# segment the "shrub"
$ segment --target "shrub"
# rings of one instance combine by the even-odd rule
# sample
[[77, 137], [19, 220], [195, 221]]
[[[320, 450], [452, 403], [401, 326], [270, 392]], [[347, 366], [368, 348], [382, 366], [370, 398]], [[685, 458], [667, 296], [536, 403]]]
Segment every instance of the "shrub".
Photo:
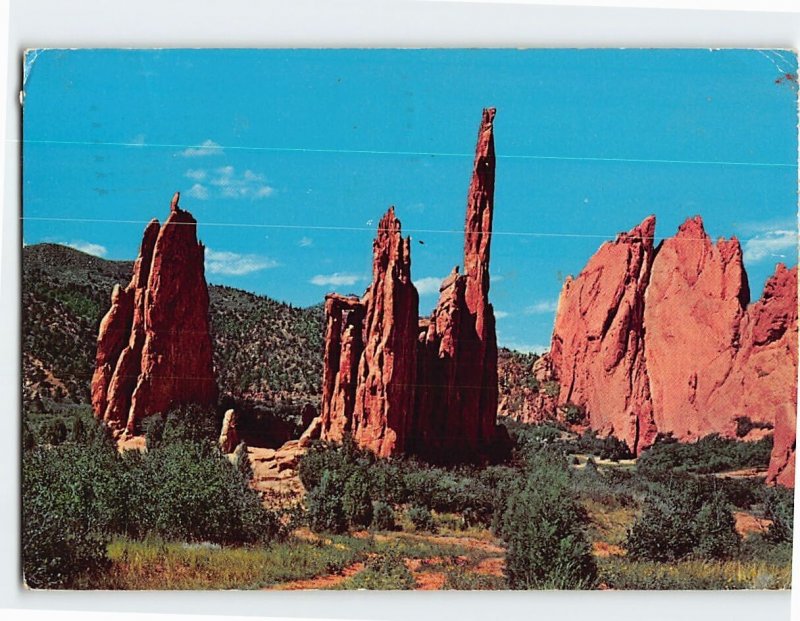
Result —
[[26, 582], [31, 588], [73, 588], [80, 585], [79, 580], [102, 572], [107, 567], [106, 547], [115, 518], [113, 499], [116, 495], [115, 458], [113, 453], [99, 451], [94, 447], [65, 444], [60, 446], [35, 448], [23, 454], [22, 475], [22, 545], [23, 569]]
[[251, 462], [249, 458], [248, 447], [245, 442], [241, 442], [236, 448], [234, 452], [234, 464], [237, 470], [244, 480], [250, 482], [253, 477], [253, 470]]
[[658, 561], [674, 561], [691, 555], [697, 558], [724, 558], [732, 555], [738, 547], [740, 539], [735, 530], [735, 522], [727, 500], [715, 487], [709, 487], [708, 483], [687, 477], [676, 477], [663, 484], [655, 484], [645, 499], [642, 513], [630, 529], [626, 545], [631, 558]]
[[564, 420], [571, 425], [579, 425], [586, 421], [586, 413], [584, 407], [571, 403], [566, 403], [561, 409], [564, 416]]
[[324, 472], [318, 485], [308, 492], [307, 501], [309, 524], [312, 530], [316, 532], [323, 532], [340, 533], [346, 530], [348, 521], [342, 504], [341, 491], [341, 481], [330, 472]]
[[213, 442], [188, 440], [167, 442], [167, 427], [164, 444], [142, 455], [130, 452], [124, 456], [127, 463], [126, 484], [130, 491], [128, 500], [130, 518], [124, 530], [133, 537], [152, 533], [164, 538], [194, 541], [208, 541], [221, 544], [253, 543], [279, 537], [282, 532], [278, 517], [264, 509], [257, 493], [249, 487], [248, 479], [223, 456]]
[[382, 501], [373, 502], [373, 516], [371, 526], [378, 530], [395, 530], [396, 526], [395, 519], [395, 514], [393, 508], [388, 504]]
[[529, 465], [528, 476], [519, 482], [508, 498], [499, 526], [499, 533], [507, 543], [506, 572], [511, 589], [579, 589], [592, 587], [596, 578], [596, 568], [589, 544], [582, 530], [587, 518], [572, 496], [569, 487], [569, 473], [563, 459], [556, 455], [543, 453]]
[[367, 560], [365, 569], [352, 578], [347, 586], [353, 589], [384, 590], [409, 590], [414, 588], [415, 584], [414, 578], [406, 566], [401, 555], [391, 552], [380, 554]]
[[708, 559], [726, 559], [735, 556], [738, 551], [741, 538], [735, 527], [735, 521], [727, 500], [722, 493], [717, 492], [702, 507], [695, 518], [693, 526], [694, 535], [697, 543], [692, 553], [696, 557]]
[[352, 526], [361, 526], [365, 527], [369, 526], [372, 521], [373, 515], [373, 510], [372, 503], [369, 492], [369, 484], [366, 475], [361, 471], [356, 471], [346, 481], [342, 497], [342, 504], [344, 513], [346, 518]]
[[428, 508], [420, 505], [413, 505], [408, 511], [408, 517], [414, 526], [416, 530], [421, 531], [435, 532], [436, 529], [432, 514]]
[[722, 438], [717, 434], [710, 434], [693, 443], [679, 443], [670, 438], [663, 439], [641, 454], [637, 462], [637, 469], [647, 476], [659, 475], [671, 471], [677, 472], [712, 473], [751, 467], [764, 467], [768, 466], [772, 445], [772, 437], [767, 437], [754, 442], [742, 441]]
[[61, 418], [57, 418], [48, 421], [43, 424], [40, 433], [43, 443], [55, 446], [59, 445], [66, 441], [68, 435], [68, 431], [65, 423]]
[[793, 517], [794, 491], [777, 485], [776, 487], [767, 488], [764, 492], [765, 496], [764, 504], [765, 508], [765, 516], [772, 521], [767, 533], [768, 538], [774, 542], [786, 542], [791, 543], [793, 539]]

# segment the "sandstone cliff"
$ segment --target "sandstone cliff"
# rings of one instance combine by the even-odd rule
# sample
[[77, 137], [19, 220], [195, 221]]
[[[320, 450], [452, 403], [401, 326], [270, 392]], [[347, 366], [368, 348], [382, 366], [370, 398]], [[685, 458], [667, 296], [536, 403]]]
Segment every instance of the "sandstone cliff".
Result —
[[170, 215], [162, 227], [155, 219], [146, 227], [139, 255], [134, 265], [133, 278], [124, 291], [116, 287], [112, 296], [112, 306], [100, 325], [95, 371], [92, 382], [92, 402], [95, 415], [102, 419], [117, 433], [134, 433], [140, 420], [152, 414], [165, 412], [173, 406], [188, 403], [211, 405], [217, 401], [217, 387], [213, 371], [208, 311], [209, 299], [204, 274], [204, 248], [196, 239], [196, 222], [190, 213], [179, 208], [177, 193], [172, 201]]
[[793, 477], [794, 430], [797, 402], [797, 270], [779, 265], [759, 301], [748, 306], [750, 294], [740, 244], [735, 238], [712, 243], [699, 217], [689, 218], [674, 236], [653, 249], [655, 221], [652, 217], [612, 243], [604, 243], [577, 278], [567, 278], [560, 297], [550, 352], [539, 362], [542, 383], [558, 382], [558, 402], [546, 401], [542, 387], [527, 402], [536, 410], [525, 415], [531, 419], [558, 416], [558, 409], [571, 404], [585, 408], [590, 426], [605, 435], [614, 434], [637, 453], [651, 445], [658, 433], [668, 433], [683, 441], [693, 441], [710, 433], [755, 440], [774, 426], [776, 430], [770, 479], [784, 484]]

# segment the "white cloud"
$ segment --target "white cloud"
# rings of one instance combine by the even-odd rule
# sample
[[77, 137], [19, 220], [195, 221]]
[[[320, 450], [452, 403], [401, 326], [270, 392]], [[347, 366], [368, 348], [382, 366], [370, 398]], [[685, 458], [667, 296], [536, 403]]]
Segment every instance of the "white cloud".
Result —
[[297, 245], [300, 247], [309, 247], [313, 245], [313, 241], [311, 238], [304, 236], [299, 240]]
[[503, 311], [498, 310], [494, 312], [494, 314], [496, 319], [501, 319], [510, 316], [510, 313]]
[[758, 262], [770, 258], [787, 258], [787, 254], [791, 253], [792, 258], [795, 258], [798, 236], [797, 231], [787, 230], [774, 230], [762, 233], [745, 241], [743, 254], [745, 261], [752, 262]]
[[311, 278], [310, 282], [315, 285], [322, 286], [348, 286], [353, 285], [365, 279], [357, 274], [336, 272], [328, 275], [316, 275]]
[[207, 176], [207, 171], [203, 169], [188, 169], [185, 174], [186, 177], [196, 181], [200, 181], [204, 180]]
[[233, 166], [228, 165], [216, 169], [209, 179], [209, 183], [218, 189], [221, 196], [225, 198], [248, 198], [253, 199], [266, 198], [274, 192], [273, 188], [267, 184], [265, 176], [248, 169], [239, 175]]
[[525, 314], [546, 314], [554, 312], [557, 310], [558, 300], [541, 300], [525, 308]]
[[414, 281], [414, 284], [418, 291], [419, 295], [429, 295], [438, 294], [439, 290], [444, 278], [438, 277], [425, 277]]
[[207, 271], [212, 274], [233, 275], [237, 276], [244, 275], [278, 266], [278, 262], [270, 258], [258, 255], [248, 254], [241, 254], [225, 251], [217, 251], [207, 247], [205, 250], [205, 263]]
[[208, 188], [196, 182], [190, 189], [187, 193], [187, 195], [193, 198], [200, 200], [207, 200], [209, 197], [209, 193]]
[[97, 244], [79, 240], [77, 240], [64, 244], [67, 246], [90, 255], [101, 257], [105, 257], [107, 254], [107, 250], [104, 246]]
[[181, 152], [181, 155], [185, 157], [202, 157], [214, 155], [220, 155], [224, 152], [221, 145], [212, 140], [208, 139], [196, 147], [188, 147]]

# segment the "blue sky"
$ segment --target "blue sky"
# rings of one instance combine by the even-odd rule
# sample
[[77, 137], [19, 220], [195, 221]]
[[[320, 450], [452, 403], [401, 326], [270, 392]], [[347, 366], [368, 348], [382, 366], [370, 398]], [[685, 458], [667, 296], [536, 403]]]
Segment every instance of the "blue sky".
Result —
[[245, 289], [303, 306], [319, 303], [327, 291], [362, 293], [369, 281], [374, 228], [388, 205], [395, 205], [405, 233], [425, 243], [412, 245], [412, 274], [420, 290], [423, 315], [435, 305], [439, 280], [461, 261], [465, 202], [481, 108], [496, 106], [495, 137], [498, 160], [490, 297], [497, 311], [499, 343], [522, 350], [539, 350], [549, 343], [555, 306], [564, 276], [578, 273], [601, 243], [656, 213], [658, 239], [672, 235], [684, 219], [700, 213], [712, 238], [735, 235], [743, 242], [753, 300], [779, 260], [794, 266], [797, 255], [797, 93], [797, 58], [784, 51], [630, 50], [299, 50], [51, 50], [31, 53], [25, 88], [23, 166], [23, 237], [26, 244], [48, 241], [69, 244], [109, 259], [134, 259], [144, 226], [153, 217], [166, 218], [173, 191], [182, 191], [181, 205], [195, 214], [207, 253], [207, 280]]

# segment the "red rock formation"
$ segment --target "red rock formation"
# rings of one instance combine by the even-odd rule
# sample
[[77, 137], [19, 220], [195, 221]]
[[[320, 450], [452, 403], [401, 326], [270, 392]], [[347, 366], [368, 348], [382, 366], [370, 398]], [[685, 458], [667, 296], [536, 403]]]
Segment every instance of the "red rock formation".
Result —
[[400, 223], [391, 207], [379, 223], [378, 234], [373, 245], [373, 279], [361, 302], [365, 306], [364, 329], [364, 349], [359, 363], [356, 395], [352, 423], [353, 436], [358, 443], [380, 456], [389, 456], [405, 450], [410, 426], [416, 370], [416, 337], [418, 314], [418, 294], [411, 280], [410, 238], [402, 238]]
[[357, 442], [382, 457], [411, 451], [441, 459], [456, 459], [484, 454], [496, 437], [497, 389], [497, 351], [494, 314], [488, 300], [495, 161], [493, 138], [494, 108], [483, 111], [468, 201], [465, 230], [464, 275], [457, 270], [443, 283], [439, 303], [430, 320], [418, 320], [418, 295], [411, 281], [409, 240], [401, 237], [400, 224], [392, 209], [382, 218], [374, 245], [373, 281], [362, 299], [331, 295], [326, 298], [327, 330], [324, 369], [321, 426], [322, 439], [338, 441], [349, 431]]
[[742, 332], [744, 345], [737, 358], [736, 372], [732, 374], [731, 391], [738, 389], [741, 399], [737, 405], [738, 411], [756, 421], [762, 419], [771, 420], [769, 414], [774, 412], [774, 441], [767, 481], [794, 488], [797, 409], [798, 342], [797, 267], [788, 270], [783, 264], [779, 264], [774, 275], [766, 283], [762, 298], [748, 309]]
[[380, 221], [377, 236], [373, 245], [373, 280], [362, 299], [332, 295], [326, 297], [327, 329], [323, 381], [322, 418], [322, 439], [338, 441], [349, 431], [358, 444], [383, 457], [405, 452], [412, 411], [416, 360], [416, 328], [418, 312], [418, 295], [411, 280], [409, 239], [402, 236], [400, 223], [391, 207]]
[[559, 405], [572, 404], [584, 407], [592, 427], [604, 435], [612, 434], [625, 441], [632, 450], [637, 450], [640, 444], [651, 442], [656, 434], [653, 419], [644, 354], [643, 325], [645, 310], [645, 295], [654, 255], [653, 242], [655, 218], [651, 216], [629, 232], [620, 234], [615, 241], [603, 244], [576, 279], [567, 278], [560, 297], [548, 363], [560, 383]]
[[[777, 426], [769, 479], [784, 484], [793, 477], [797, 378], [797, 270], [779, 265], [775, 275], [768, 281], [762, 299], [748, 307], [749, 290], [738, 240], [711, 242], [699, 217], [687, 219], [674, 238], [667, 239], [653, 252], [654, 219], [650, 218], [612, 244], [604, 244], [576, 279], [568, 278], [561, 293], [550, 352], [541, 361], [546, 376], [536, 379], [560, 383], [559, 405], [573, 403], [586, 409], [591, 427], [603, 434], [614, 434], [638, 452], [650, 446], [657, 433], [669, 433], [681, 441], [691, 441], [712, 433], [748, 439], [762, 438], [765, 429]], [[532, 402], [545, 414], [553, 415], [545, 398]]]
[[494, 108], [484, 109], [479, 130], [472, 177], [468, 195], [465, 226], [464, 274], [459, 274], [457, 266], [442, 284], [438, 303], [429, 321], [420, 322], [418, 376], [420, 385], [416, 397], [414, 429], [418, 452], [432, 458], [459, 460], [486, 454], [495, 441], [498, 393], [497, 374], [497, 349], [494, 312], [488, 298], [490, 281], [489, 268], [495, 177], [495, 156], [493, 134]]
[[656, 425], [659, 430], [669, 430], [680, 440], [695, 440], [714, 431], [733, 431], [731, 415], [717, 410], [713, 403], [728, 400], [731, 391], [723, 387], [731, 371], [740, 342], [740, 327], [749, 299], [749, 289], [738, 239], [720, 240], [714, 244], [704, 230], [701, 217], [693, 217], [683, 223], [675, 236], [664, 241], [658, 251], [648, 289], [645, 315], [647, 363]]
[[[204, 248], [196, 240], [196, 221], [189, 213], [179, 208], [177, 193], [172, 202], [170, 216], [161, 228], [155, 219], [146, 228], [139, 256], [135, 262], [133, 278], [124, 292], [115, 291], [111, 309], [101, 324], [95, 372], [92, 385], [93, 405], [96, 416], [103, 418], [117, 433], [124, 429], [133, 434], [140, 419], [184, 403], [215, 404], [217, 397], [217, 387], [213, 372], [210, 330], [208, 314], [208, 293], [204, 275]], [[128, 345], [118, 353], [120, 339], [129, 325]], [[132, 300], [132, 314], [127, 309], [128, 300]]]
[[351, 422], [354, 407], [359, 360], [363, 351], [363, 331], [364, 307], [358, 298], [331, 294], [326, 296], [325, 309], [327, 321], [323, 373], [323, 393], [321, 407], [322, 439], [330, 441], [341, 441], [345, 433], [351, 431]]

